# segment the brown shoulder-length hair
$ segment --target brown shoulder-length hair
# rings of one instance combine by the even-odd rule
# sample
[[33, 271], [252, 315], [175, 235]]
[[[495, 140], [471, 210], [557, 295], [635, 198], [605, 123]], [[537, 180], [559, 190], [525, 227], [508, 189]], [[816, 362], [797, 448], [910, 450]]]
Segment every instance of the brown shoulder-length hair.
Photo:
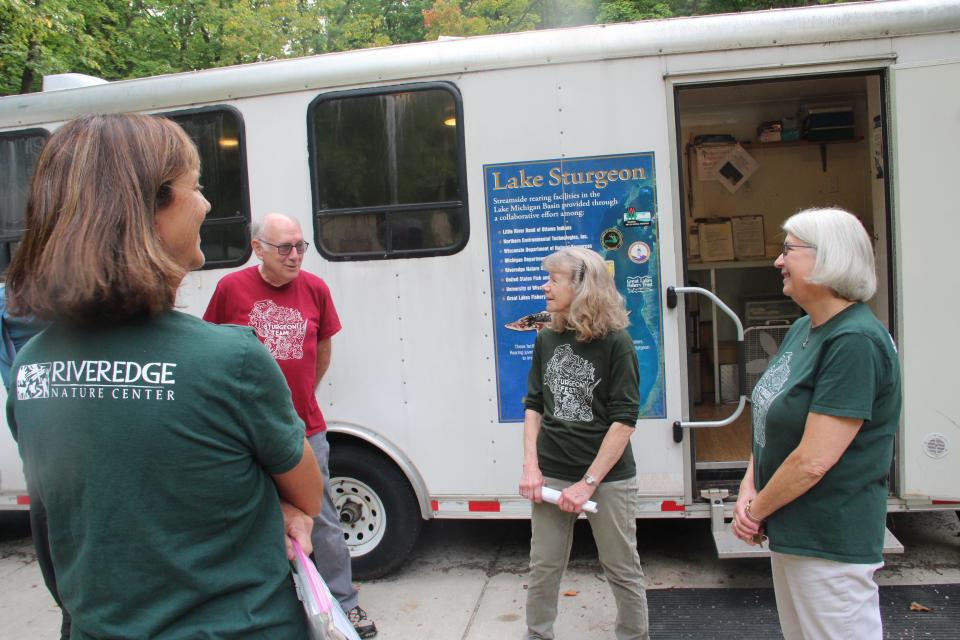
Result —
[[570, 280], [569, 284], [574, 290], [574, 297], [567, 311], [553, 313], [550, 326], [555, 331], [561, 332], [571, 329], [575, 330], [579, 341], [587, 342], [602, 338], [608, 334], [625, 328], [630, 325], [622, 296], [618, 292], [614, 281], [602, 257], [594, 251], [580, 247], [566, 247], [544, 258], [543, 268], [549, 272], [566, 274]]
[[187, 272], [164, 249], [155, 229], [155, 213], [173, 201], [172, 181], [200, 166], [195, 144], [177, 124], [161, 117], [119, 114], [84, 116], [64, 124], [50, 136], [39, 157], [29, 190], [25, 233], [7, 271], [7, 287], [11, 312], [51, 320], [64, 317], [75, 321], [118, 320], [161, 313], [173, 307], [177, 288]]

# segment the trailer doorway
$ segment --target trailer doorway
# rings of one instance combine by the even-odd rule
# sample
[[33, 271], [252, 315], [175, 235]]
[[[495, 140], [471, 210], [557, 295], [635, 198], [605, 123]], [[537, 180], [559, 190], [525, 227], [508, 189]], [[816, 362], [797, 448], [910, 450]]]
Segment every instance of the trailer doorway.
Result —
[[[839, 206], [857, 214], [874, 239], [879, 276], [877, 293], [870, 306], [891, 331], [890, 224], [886, 153], [885, 72], [876, 71], [704, 84], [675, 85], [675, 96], [684, 240], [684, 275], [686, 284], [711, 290], [741, 317], [745, 329], [746, 363], [737, 363], [736, 325], [704, 298], [687, 300], [684, 322], [688, 356], [688, 392], [690, 421], [721, 420], [735, 411], [739, 394], [738, 375], [746, 375], [747, 397], [789, 327], [803, 311], [782, 294], [781, 274], [773, 266], [783, 243], [782, 221], [800, 209], [816, 206]], [[735, 495], [751, 452], [752, 415], [749, 401], [739, 419], [723, 428], [689, 428], [693, 475], [692, 498], [699, 499], [702, 489], [725, 488]]]

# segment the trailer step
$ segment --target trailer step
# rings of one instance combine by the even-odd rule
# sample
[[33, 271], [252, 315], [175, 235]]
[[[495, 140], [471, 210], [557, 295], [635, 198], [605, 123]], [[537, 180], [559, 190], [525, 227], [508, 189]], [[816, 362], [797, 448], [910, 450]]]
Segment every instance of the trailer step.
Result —
[[701, 496], [710, 502], [710, 509], [711, 529], [717, 551], [718, 557], [722, 559], [743, 558], [756, 558], [769, 557], [769, 549], [764, 545], [750, 545], [737, 538], [732, 532], [730, 526], [725, 519], [725, 505], [724, 501], [730, 494], [728, 489], [713, 488], [701, 490]]
[[717, 557], [723, 559], [746, 558], [757, 558], [770, 557], [769, 549], [765, 542], [763, 545], [749, 545], [735, 536], [730, 529], [730, 525], [728, 523], [722, 531], [712, 531], [717, 551]]
[[[735, 536], [731, 532], [729, 523], [727, 523], [722, 531], [713, 530], [713, 535], [717, 551], [718, 557], [722, 559], [727, 559], [751, 557], [769, 557], [769, 550], [766, 544], [762, 546], [754, 545], [748, 545]], [[904, 554], [904, 546], [889, 529], [885, 529], [883, 554]]]
[[883, 550], [883, 554], [900, 554], [904, 553], [904, 546], [895, 536], [890, 530], [889, 528], [885, 528], [885, 533], [884, 537]]

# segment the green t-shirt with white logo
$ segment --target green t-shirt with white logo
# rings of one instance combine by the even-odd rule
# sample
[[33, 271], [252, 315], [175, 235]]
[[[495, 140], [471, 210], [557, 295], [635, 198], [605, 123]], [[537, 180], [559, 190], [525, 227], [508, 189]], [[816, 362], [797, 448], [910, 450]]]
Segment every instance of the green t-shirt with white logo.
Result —
[[[524, 407], [542, 414], [537, 450], [540, 469], [545, 476], [570, 481], [581, 479], [596, 456], [605, 435], [615, 421], [634, 428], [639, 412], [639, 377], [636, 350], [629, 334], [622, 329], [590, 342], [577, 341], [576, 332], [571, 330], [561, 333], [545, 328], [538, 333], [534, 347]], [[636, 470], [632, 447], [628, 445], [620, 459], [607, 474], [603, 481], [616, 481], [635, 477]]]
[[278, 496], [271, 475], [290, 471], [303, 456], [303, 425], [293, 409], [288, 388], [276, 363], [249, 328], [210, 325], [194, 317], [172, 311], [155, 318], [89, 329], [58, 322], [28, 344], [16, 358], [7, 409], [8, 422], [19, 447], [30, 494], [46, 506], [52, 559], [64, 604], [73, 617], [73, 638], [259, 638], [300, 640], [306, 636], [305, 617], [291, 581]]
[[881, 562], [888, 491], [887, 485], [901, 409], [901, 383], [898, 356], [890, 335], [864, 303], [851, 305], [820, 326], [811, 330], [809, 316], [799, 319], [788, 332], [778, 352], [755, 387], [752, 397], [753, 421], [753, 449], [756, 489], [761, 490], [802, 438], [808, 412], [864, 420], [863, 424], [844, 454], [814, 487], [770, 516], [765, 524], [772, 551], [860, 564]]

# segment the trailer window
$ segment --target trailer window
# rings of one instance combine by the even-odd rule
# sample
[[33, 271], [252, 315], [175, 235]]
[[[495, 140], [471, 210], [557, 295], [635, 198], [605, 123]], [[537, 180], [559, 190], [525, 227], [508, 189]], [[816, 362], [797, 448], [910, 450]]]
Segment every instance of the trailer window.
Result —
[[359, 260], [418, 257], [453, 254], [465, 245], [468, 235], [468, 224], [461, 99], [455, 86], [445, 83], [425, 83], [367, 90], [324, 94], [312, 102], [308, 114], [316, 241], [319, 251], [330, 260]]
[[197, 146], [201, 163], [200, 181], [204, 188], [204, 195], [211, 203], [212, 207], [201, 228], [201, 247], [206, 259], [204, 268], [218, 268], [241, 265], [248, 260], [251, 250], [249, 228], [250, 214], [247, 179], [243, 122], [238, 111], [227, 107], [213, 107], [194, 110], [162, 114], [181, 125]]
[[24, 231], [27, 196], [31, 177], [41, 150], [49, 134], [45, 129], [32, 129], [14, 132], [0, 133], [0, 272], [5, 271]]

